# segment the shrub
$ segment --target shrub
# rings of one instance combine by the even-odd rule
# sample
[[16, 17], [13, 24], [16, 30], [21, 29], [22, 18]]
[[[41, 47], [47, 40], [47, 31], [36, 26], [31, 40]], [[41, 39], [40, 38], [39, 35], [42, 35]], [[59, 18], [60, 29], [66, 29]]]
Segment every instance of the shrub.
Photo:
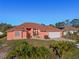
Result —
[[34, 47], [30, 45], [26, 42], [20, 42], [16, 44], [16, 48], [15, 46], [11, 52], [10, 51], [6, 58], [7, 59], [15, 58], [20, 59], [51, 59], [51, 55], [48, 49], [44, 47]]
[[6, 37], [7, 33], [6, 35], [6, 31], [4, 34], [0, 35], [0, 38]]
[[50, 49], [51, 47], [56, 57], [58, 56], [59, 59], [63, 59], [65, 57], [63, 57], [67, 51], [71, 50], [71, 48], [72, 50], [74, 46], [75, 47], [74, 43], [70, 42], [65, 41], [67, 42], [63, 41], [55, 41], [50, 44]]

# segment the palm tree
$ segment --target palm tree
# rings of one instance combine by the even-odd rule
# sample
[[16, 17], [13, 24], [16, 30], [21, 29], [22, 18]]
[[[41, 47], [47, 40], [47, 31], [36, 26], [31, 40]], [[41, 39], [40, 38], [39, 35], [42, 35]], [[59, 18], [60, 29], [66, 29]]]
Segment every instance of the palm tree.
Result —
[[52, 48], [54, 54], [57, 58], [55, 59], [64, 59], [64, 57], [65, 53], [72, 49], [74, 46], [75, 45], [71, 42], [59, 41], [53, 41], [50, 46], [50, 48]]

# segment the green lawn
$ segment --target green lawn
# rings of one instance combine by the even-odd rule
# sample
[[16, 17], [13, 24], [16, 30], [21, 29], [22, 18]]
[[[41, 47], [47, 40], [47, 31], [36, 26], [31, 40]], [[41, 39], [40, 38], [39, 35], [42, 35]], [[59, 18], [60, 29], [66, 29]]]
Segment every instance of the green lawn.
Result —
[[[12, 48], [13, 47], [15, 47], [18, 42], [23, 41], [27, 41], [30, 45], [35, 46], [37, 47], [42, 46], [49, 48], [50, 43], [54, 40], [50, 40], [46, 41], [44, 40], [40, 40], [32, 39], [31, 41], [24, 39], [26, 40], [16, 40], [8, 41], [4, 39], [0, 39], [2, 43], [3, 41], [4, 43], [3, 44], [6, 42], [7, 45]], [[64, 57], [64, 59], [79, 59], [79, 49], [75, 48], [73, 50], [66, 53]], [[49, 51], [52, 53], [52, 50]]]
[[66, 53], [65, 59], [79, 59], [79, 49], [75, 49], [72, 51], [67, 52], [67, 55]]
[[43, 46], [48, 47], [51, 41], [40, 40], [34, 39], [30, 40], [30, 41], [26, 39], [22, 40], [17, 40], [7, 41], [8, 45], [12, 46], [10, 45], [17, 45], [15, 43], [22, 41], [27, 41], [30, 45], [37, 46]]

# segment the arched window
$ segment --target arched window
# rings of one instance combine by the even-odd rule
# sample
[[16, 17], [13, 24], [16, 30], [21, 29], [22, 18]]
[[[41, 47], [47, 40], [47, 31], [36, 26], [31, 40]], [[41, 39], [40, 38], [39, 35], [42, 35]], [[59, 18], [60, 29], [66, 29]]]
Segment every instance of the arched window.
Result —
[[20, 36], [20, 31], [16, 31], [15, 34], [16, 37]]

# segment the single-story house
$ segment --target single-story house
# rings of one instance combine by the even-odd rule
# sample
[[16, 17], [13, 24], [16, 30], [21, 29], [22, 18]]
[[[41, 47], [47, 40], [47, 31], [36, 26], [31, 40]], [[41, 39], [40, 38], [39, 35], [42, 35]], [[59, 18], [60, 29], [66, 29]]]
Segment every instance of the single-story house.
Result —
[[73, 34], [73, 33], [78, 31], [78, 29], [72, 26], [65, 26], [63, 30], [63, 34], [64, 36], [68, 34], [68, 32], [72, 34]]
[[0, 35], [3, 35], [3, 32], [0, 32]]
[[7, 31], [7, 40], [11, 40], [20, 39], [25, 39], [30, 37], [31, 38], [35, 38], [46, 39], [50, 38], [49, 39], [57, 38], [61, 38], [62, 36], [62, 31], [61, 30], [51, 26], [43, 25], [35, 23], [26, 23], [22, 24], [11, 29]]

